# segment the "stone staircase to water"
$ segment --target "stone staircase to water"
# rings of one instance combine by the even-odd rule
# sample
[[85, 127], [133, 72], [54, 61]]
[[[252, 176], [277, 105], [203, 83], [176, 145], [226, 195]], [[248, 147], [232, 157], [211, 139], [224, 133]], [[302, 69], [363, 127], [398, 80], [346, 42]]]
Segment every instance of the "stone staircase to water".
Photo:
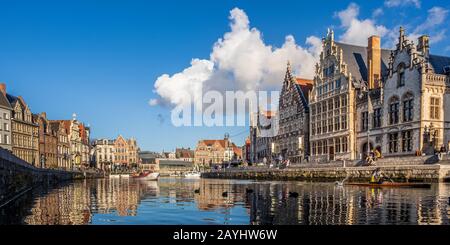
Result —
[[[442, 159], [443, 160], [439, 160], [438, 156], [422, 156], [418, 157], [416, 156], [404, 156], [384, 158], [379, 159], [375, 162], [375, 166], [385, 167], [392, 166], [401, 166], [420, 165], [443, 164], [450, 164], [450, 156], [444, 155]], [[327, 168], [344, 167], [344, 161], [332, 161], [334, 162], [321, 163], [317, 163], [295, 164], [292, 165], [288, 168]], [[353, 161], [346, 161], [345, 164], [346, 167], [353, 167], [364, 166], [366, 165], [365, 161], [359, 160], [355, 160]]]

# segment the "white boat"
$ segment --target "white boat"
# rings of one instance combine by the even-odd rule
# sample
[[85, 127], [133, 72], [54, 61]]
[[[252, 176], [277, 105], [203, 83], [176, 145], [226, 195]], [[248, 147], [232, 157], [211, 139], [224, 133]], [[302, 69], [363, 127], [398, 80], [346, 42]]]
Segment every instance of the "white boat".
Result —
[[187, 172], [184, 177], [190, 179], [196, 179], [201, 178], [201, 173], [199, 172], [194, 171], [192, 172]]
[[129, 176], [135, 179], [144, 180], [158, 180], [160, 175], [159, 173], [155, 172], [143, 172], [143, 173], [135, 175], [134, 175]]

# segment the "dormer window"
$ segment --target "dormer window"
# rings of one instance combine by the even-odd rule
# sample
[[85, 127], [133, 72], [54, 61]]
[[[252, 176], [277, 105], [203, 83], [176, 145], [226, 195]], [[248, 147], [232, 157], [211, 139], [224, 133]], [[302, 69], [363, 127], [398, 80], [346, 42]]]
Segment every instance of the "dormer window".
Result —
[[401, 87], [405, 85], [405, 67], [403, 63], [399, 65], [397, 70], [398, 74], [398, 76], [397, 87]]

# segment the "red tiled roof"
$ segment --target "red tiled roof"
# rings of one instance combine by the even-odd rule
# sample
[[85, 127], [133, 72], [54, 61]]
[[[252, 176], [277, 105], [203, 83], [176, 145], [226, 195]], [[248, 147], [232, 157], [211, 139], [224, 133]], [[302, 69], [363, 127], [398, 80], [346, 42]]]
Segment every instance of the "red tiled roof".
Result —
[[218, 144], [222, 147], [225, 148], [226, 145], [226, 141], [228, 140], [200, 140], [199, 143], [203, 143], [208, 146], [211, 146], [217, 143]]
[[233, 150], [234, 154], [238, 155], [236, 156], [241, 156], [242, 158], [242, 149], [233, 144]]
[[300, 78], [296, 78], [296, 83], [301, 86], [302, 91], [306, 97], [307, 96], [308, 96], [310, 90], [312, 89], [313, 85], [313, 80], [311, 80]]

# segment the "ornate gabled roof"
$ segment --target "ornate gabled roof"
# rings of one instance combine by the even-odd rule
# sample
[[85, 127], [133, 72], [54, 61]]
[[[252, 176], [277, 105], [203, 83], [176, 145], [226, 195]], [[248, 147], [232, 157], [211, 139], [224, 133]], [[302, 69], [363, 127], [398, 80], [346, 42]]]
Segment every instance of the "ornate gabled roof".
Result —
[[287, 91], [289, 86], [294, 86], [295, 91], [299, 94], [300, 101], [303, 105], [307, 112], [309, 107], [308, 102], [308, 96], [309, 92], [312, 88], [313, 84], [313, 81], [308, 79], [301, 78], [297, 78], [292, 75], [292, 71], [291, 67], [290, 62], [288, 62], [285, 77], [283, 84], [282, 92]]
[[[344, 62], [347, 64], [348, 70], [352, 75], [356, 83], [354, 84], [357, 88], [361, 86], [360, 82], [367, 82], [368, 73], [367, 58], [367, 47], [360, 46], [335, 42], [336, 45], [342, 49]], [[391, 50], [385, 49], [381, 49], [381, 69], [382, 77], [386, 77], [388, 75], [388, 71], [389, 59], [391, 54]]]

